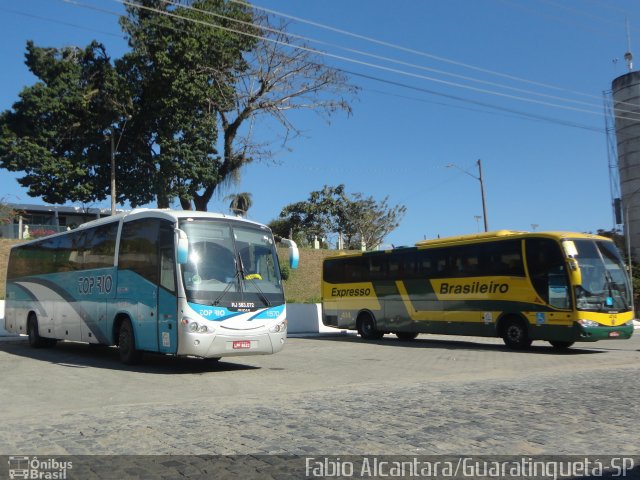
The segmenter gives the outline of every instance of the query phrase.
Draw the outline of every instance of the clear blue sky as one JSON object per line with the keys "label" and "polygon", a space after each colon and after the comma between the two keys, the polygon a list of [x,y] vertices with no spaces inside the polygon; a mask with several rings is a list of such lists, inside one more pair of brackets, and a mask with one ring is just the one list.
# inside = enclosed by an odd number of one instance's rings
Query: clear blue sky
{"label": "clear blue sky", "polygon": [[[347,190],[408,206],[401,226],[386,239],[389,244],[409,245],[420,239],[477,232],[482,226],[482,211],[476,160],[482,159],[490,229],[545,230],[593,231],[613,226],[608,160],[602,92],[610,89],[612,79],[627,72],[623,56],[628,49],[625,22],[628,18],[631,46],[640,66],[640,2],[634,0],[368,0],[258,0],[258,6],[376,40],[378,43],[292,20],[289,31],[378,56],[368,57],[334,47],[316,46],[331,53],[384,68],[327,57],[328,64],[374,78],[350,77],[361,89],[350,117],[338,114],[328,123],[313,113],[295,115],[296,124],[306,132],[277,157],[277,163],[252,164],[243,171],[241,181],[210,203],[211,211],[227,211],[224,194],[247,191],[253,194],[254,205],[248,217],[265,223],[277,217],[283,205],[307,199],[309,193],[326,185],[346,184]],[[87,45],[94,38],[106,44],[111,57],[119,57],[127,48],[113,12],[122,12],[122,4],[112,0],[78,0],[73,3],[58,0],[0,1],[0,109],[10,109],[23,87],[35,81],[24,65],[25,44],[30,38],[41,46]],[[18,186],[16,173],[0,172],[0,196],[9,202],[40,203]],[[406,50],[383,46],[380,42],[400,46]],[[105,11],[80,7],[85,4]],[[460,168],[445,168],[452,163]]]}

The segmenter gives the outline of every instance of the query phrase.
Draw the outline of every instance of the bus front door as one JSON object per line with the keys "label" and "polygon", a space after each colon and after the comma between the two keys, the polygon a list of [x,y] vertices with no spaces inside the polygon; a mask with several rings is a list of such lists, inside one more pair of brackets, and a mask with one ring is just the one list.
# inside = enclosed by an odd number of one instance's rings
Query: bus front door
{"label": "bus front door", "polygon": [[159,256],[160,278],[158,289],[158,306],[157,311],[158,333],[158,346],[159,352],[166,353],[177,353],[177,312],[176,263],[174,251],[174,228],[168,225],[162,224],[159,233]]}

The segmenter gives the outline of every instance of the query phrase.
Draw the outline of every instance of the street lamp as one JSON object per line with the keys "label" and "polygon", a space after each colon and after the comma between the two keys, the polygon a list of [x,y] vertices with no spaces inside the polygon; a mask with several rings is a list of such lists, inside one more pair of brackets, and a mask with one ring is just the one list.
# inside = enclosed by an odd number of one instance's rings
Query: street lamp
{"label": "street lamp", "polygon": [[482,217],[479,215],[474,215],[475,220],[476,218],[477,226],[477,230],[479,233],[479,221]]}
{"label": "street lamp", "polygon": [[114,141],[114,130],[111,126],[110,133],[110,166],[111,170],[110,177],[111,211],[111,215],[115,215],[116,211],[116,168],[115,157],[127,123],[131,119],[131,115],[127,115],[125,118],[122,129],[118,138],[117,145]]}
{"label": "street lamp", "polygon": [[488,221],[487,216],[485,196],[483,180],[482,171],[481,161],[479,158],[477,161],[479,175],[477,177],[466,170],[462,169],[462,168],[455,164],[450,164],[446,165],[447,169],[453,167],[458,169],[480,182],[481,195],[483,212],[484,226],[484,231],[488,233]]}

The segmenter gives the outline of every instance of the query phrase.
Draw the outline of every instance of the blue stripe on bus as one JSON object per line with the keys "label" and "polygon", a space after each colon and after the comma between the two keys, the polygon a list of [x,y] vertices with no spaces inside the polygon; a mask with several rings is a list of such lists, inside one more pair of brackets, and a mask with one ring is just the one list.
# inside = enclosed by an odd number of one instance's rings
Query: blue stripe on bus
{"label": "blue stripe on bus", "polygon": [[217,321],[222,321],[242,314],[244,312],[234,312],[224,307],[216,306],[211,306],[205,305],[189,302],[188,305],[197,313],[204,318],[208,320]]}
{"label": "blue stripe on bus", "polygon": [[[216,321],[223,321],[248,312],[238,312],[230,310],[228,308],[216,306],[216,307],[189,302],[189,306],[197,313],[207,320]],[[249,318],[248,321],[255,320],[274,319],[281,315],[284,311],[286,305],[280,305],[278,306],[261,310]]]}
{"label": "blue stripe on bus", "polygon": [[283,313],[285,309],[285,304],[266,309],[261,311],[257,314],[251,317],[250,320],[259,319],[275,319]]}

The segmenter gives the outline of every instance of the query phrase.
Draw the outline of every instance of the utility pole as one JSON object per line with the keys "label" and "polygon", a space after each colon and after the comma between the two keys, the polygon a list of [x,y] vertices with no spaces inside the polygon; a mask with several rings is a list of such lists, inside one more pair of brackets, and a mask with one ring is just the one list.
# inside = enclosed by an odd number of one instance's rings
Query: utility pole
{"label": "utility pole", "polygon": [[111,215],[116,215],[116,170],[115,157],[124,133],[127,123],[132,117],[131,115],[127,115],[124,120],[119,136],[117,144],[116,145],[114,137],[115,133],[113,124],[110,129],[110,150],[111,154],[110,159],[111,172],[110,183],[111,205]]}
{"label": "utility pole", "polygon": [[482,203],[484,222],[484,226],[485,232],[488,232],[488,224],[485,195],[483,179],[482,172],[481,160],[479,158],[477,162],[479,173],[479,179],[481,191]]}
{"label": "utility pole", "polygon": [[110,164],[111,170],[110,183],[111,205],[111,215],[115,215],[116,211],[116,177],[115,154],[115,149],[114,140],[113,129],[111,129],[110,139],[111,151]]}

